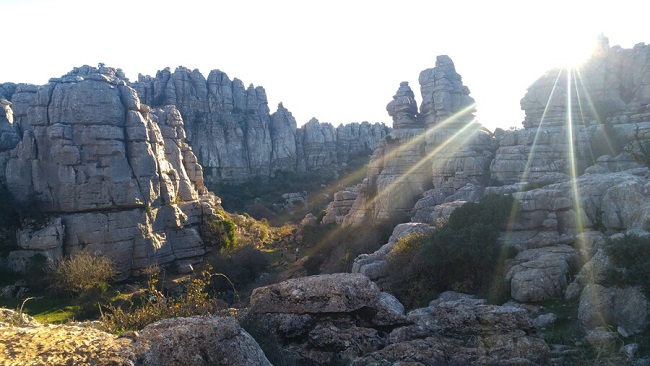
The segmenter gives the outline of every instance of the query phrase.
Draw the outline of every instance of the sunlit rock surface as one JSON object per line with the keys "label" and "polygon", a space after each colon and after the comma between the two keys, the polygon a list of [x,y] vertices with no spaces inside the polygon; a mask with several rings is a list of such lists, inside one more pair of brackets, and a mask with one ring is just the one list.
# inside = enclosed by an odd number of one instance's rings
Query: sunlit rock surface
{"label": "sunlit rock surface", "polygon": [[[43,210],[60,221],[65,230],[56,234],[61,237],[63,254],[72,254],[84,248],[107,255],[114,261],[121,276],[128,276],[132,271],[154,263],[169,263],[180,259],[200,262],[204,249],[197,229],[202,217],[211,214],[217,201],[203,185],[202,171],[192,150],[186,142],[181,115],[173,105],[153,110],[141,103],[134,89],[127,85],[121,70],[105,67],[97,68],[83,66],[40,87],[19,85],[13,96],[14,123],[22,132],[22,139],[2,166],[9,190],[20,200],[34,197]],[[28,235],[41,235],[39,230]]]}
{"label": "sunlit rock surface", "polygon": [[265,88],[250,84],[247,88],[237,77],[231,80],[226,73],[219,70],[211,70],[206,78],[197,69],[191,70],[181,66],[172,71],[168,68],[158,71],[154,77],[139,75],[138,81],[132,84],[142,102],[154,106],[175,105],[181,113],[187,133],[187,140],[197,154],[198,160],[204,169],[205,181],[211,183],[241,183],[257,177],[272,177],[277,172],[320,172],[324,174],[335,174],[339,166],[360,154],[369,155],[388,132],[388,128],[382,124],[356,123],[335,127],[331,124],[318,122],[315,118],[299,128],[294,118],[281,102],[271,115]]}

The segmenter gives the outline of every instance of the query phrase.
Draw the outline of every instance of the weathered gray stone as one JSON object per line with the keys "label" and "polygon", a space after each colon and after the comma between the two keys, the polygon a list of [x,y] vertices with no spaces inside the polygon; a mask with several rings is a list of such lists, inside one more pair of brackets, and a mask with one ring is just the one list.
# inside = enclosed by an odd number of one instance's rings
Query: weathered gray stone
{"label": "weathered gray stone", "polygon": [[291,313],[295,314],[349,312],[366,307],[374,307],[380,296],[379,287],[364,275],[339,273],[330,275],[318,275],[289,280],[276,284],[255,289],[251,296],[250,307],[254,312],[263,313]]}
{"label": "weathered gray stone", "polygon": [[121,278],[127,277],[132,269],[139,269],[154,263],[167,263],[177,259],[199,258],[205,252],[197,228],[204,213],[208,214],[217,203],[203,184],[202,170],[190,147],[184,141],[185,133],[180,112],[173,106],[153,110],[141,104],[135,91],[128,86],[119,69],[82,66],[42,87],[22,86],[14,93],[15,121],[24,131],[22,138],[2,168],[7,178],[7,186],[14,196],[23,199],[34,195],[45,212],[53,215],[56,225],[36,233],[21,232],[19,242],[22,247],[30,250],[12,255],[12,267],[24,267],[32,249],[46,249],[48,257],[72,254],[85,247],[108,256],[115,263]]}
{"label": "weathered gray stone", "polygon": [[506,276],[506,281],[510,281],[511,297],[515,300],[521,302],[536,302],[554,299],[562,298],[568,283],[569,270],[575,259],[575,250],[571,247],[564,244],[536,249],[532,249],[521,252],[514,259]]}
{"label": "weathered gray stone", "polygon": [[139,75],[138,82],[132,84],[141,100],[153,106],[175,105],[183,116],[188,142],[197,153],[198,159],[205,171],[205,180],[211,183],[239,183],[250,180],[257,176],[272,177],[278,172],[297,172],[327,170],[336,171],[339,164],[344,163],[362,151],[373,150],[387,132],[387,127],[380,124],[354,123],[335,128],[330,124],[314,121],[299,129],[291,113],[280,102],[276,112],[270,114],[266,92],[262,87],[250,85],[246,89],[241,79],[231,79],[221,70],[212,70],[206,79],[199,71],[178,66],[173,72],[168,68],[158,71],[155,77]]}
{"label": "weathered gray stone", "polygon": [[388,103],[386,110],[393,120],[393,129],[410,128],[420,128],[423,124],[417,121],[417,104],[414,97],[414,94],[407,82],[401,82],[399,88],[394,96],[392,101]]}
{"label": "weathered gray stone", "polygon": [[255,340],[244,330],[234,318],[226,317],[191,317],[187,318],[175,318],[163,320],[149,325],[138,332],[139,336],[135,338],[133,346],[140,364],[145,365],[234,365],[271,365]]}

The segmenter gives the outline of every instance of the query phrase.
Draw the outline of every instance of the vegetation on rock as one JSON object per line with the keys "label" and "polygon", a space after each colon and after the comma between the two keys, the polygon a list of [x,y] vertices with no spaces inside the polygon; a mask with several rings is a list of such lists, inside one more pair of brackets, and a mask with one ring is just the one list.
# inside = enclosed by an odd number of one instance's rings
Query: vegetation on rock
{"label": "vegetation on rock", "polygon": [[394,294],[405,306],[410,308],[424,306],[438,294],[450,290],[461,292],[478,294],[493,301],[502,298],[504,291],[502,279],[504,272],[504,261],[506,256],[498,242],[500,230],[504,228],[509,218],[517,213],[517,203],[513,196],[487,195],[477,203],[469,202],[454,211],[445,225],[430,235],[415,235],[404,238],[398,243],[389,256],[389,274],[387,286],[390,293]]}

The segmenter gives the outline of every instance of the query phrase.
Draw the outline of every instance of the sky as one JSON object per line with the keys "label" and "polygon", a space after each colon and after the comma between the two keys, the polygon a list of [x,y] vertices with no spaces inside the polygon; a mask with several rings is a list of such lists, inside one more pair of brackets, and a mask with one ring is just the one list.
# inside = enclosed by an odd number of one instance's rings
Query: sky
{"label": "sky", "polygon": [[0,0],[0,22],[3,32],[0,56],[0,82],[43,84],[50,78],[61,76],[77,66],[102,64],[123,69],[130,81],[136,81],[139,73],[154,76],[157,70],[182,66],[200,70],[206,77],[211,69],[219,69],[247,84],[265,87],[272,113],[280,101],[290,110],[300,126],[313,118],[334,124],[366,121],[393,124],[384,107],[395,93],[401,81],[408,81],[419,104],[421,100],[418,78],[420,71],[434,67],[436,55],[449,55],[477,103],[477,118],[487,129],[520,127],[524,117],[519,103],[529,85],[549,69],[587,56],[599,33],[609,38],[610,44],[630,48],[640,42],[650,43],[650,29],[647,18],[650,5],[641,0],[593,1],[573,0],[513,1],[497,0],[402,0],[398,1],[370,0],[214,0],[210,1],[192,0],[115,0],[102,2],[70,0]]}

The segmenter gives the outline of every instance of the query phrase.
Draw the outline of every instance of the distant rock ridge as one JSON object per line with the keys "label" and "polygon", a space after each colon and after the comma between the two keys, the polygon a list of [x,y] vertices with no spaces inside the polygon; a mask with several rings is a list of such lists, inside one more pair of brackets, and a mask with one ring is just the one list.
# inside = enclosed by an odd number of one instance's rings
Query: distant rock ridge
{"label": "distant rock ridge", "polygon": [[[19,240],[20,250],[11,252],[7,260],[11,269],[23,270],[29,258],[39,253],[51,258],[74,253],[84,248],[107,255],[113,260],[119,273],[126,276],[153,263],[197,263],[205,252],[198,229],[201,219],[212,216],[219,199],[208,192],[203,183],[202,170],[190,146],[186,143],[182,117],[174,106],[153,109],[141,103],[135,91],[127,83],[121,70],[107,67],[98,68],[83,66],[42,86],[16,85],[11,106],[4,102],[4,116],[0,122],[0,137],[13,150],[0,149],[2,175],[8,188],[19,201],[33,196],[43,210],[53,218],[52,227],[26,236],[40,235],[48,239],[35,246],[28,240]],[[21,137],[16,142],[13,133]]]}
{"label": "distant rock ridge", "polygon": [[314,118],[299,128],[293,115],[280,103],[274,113],[270,113],[266,93],[263,87],[250,85],[246,88],[241,80],[235,78],[231,80],[226,73],[219,70],[211,70],[206,79],[197,69],[191,70],[181,66],[172,71],[168,68],[158,71],[154,77],[139,75],[138,81],[132,84],[143,102],[152,106],[174,105],[179,109],[184,119],[188,141],[195,151],[204,170],[206,183],[235,183],[247,181],[257,176],[272,177],[277,172],[333,171],[359,153],[370,153],[390,130],[381,123],[352,123],[334,128],[330,123],[321,123]]}

